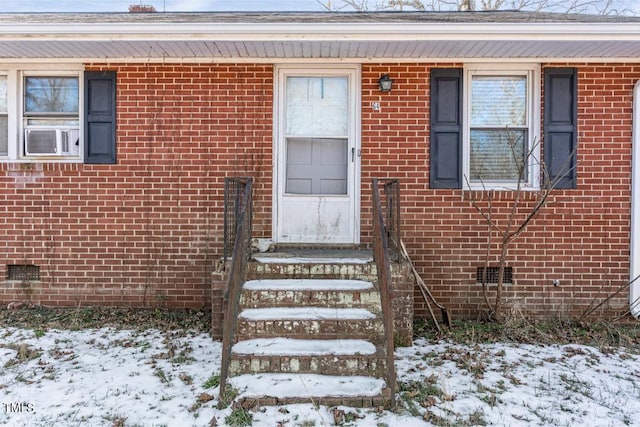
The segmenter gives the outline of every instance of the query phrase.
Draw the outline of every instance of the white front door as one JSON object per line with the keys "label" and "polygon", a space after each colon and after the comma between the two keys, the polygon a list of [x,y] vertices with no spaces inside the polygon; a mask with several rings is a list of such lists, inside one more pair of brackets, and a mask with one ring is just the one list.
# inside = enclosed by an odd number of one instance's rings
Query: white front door
{"label": "white front door", "polygon": [[274,207],[274,240],[279,243],[336,243],[347,244],[359,242],[359,188],[358,99],[359,70],[355,67],[316,67],[311,68],[291,67],[277,67],[276,103],[277,117],[275,142]]}

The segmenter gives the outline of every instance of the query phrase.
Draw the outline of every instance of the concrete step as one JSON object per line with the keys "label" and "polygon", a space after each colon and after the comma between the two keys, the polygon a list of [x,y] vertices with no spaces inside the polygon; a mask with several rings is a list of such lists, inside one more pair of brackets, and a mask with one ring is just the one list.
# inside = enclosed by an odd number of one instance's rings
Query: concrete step
{"label": "concrete step", "polygon": [[353,291],[368,291],[374,289],[373,285],[370,281],[335,279],[265,279],[261,280],[254,280],[248,281],[244,284],[243,289],[253,291],[262,291],[266,290],[285,291],[307,290],[318,291],[336,290]]}
{"label": "concrete step", "polygon": [[258,260],[253,260],[248,263],[247,270],[247,279],[274,279],[278,278],[295,279],[357,279],[375,282],[377,279],[377,274],[376,265],[371,262],[348,263],[349,259],[338,259],[336,260],[328,258],[320,259],[298,259],[299,262],[290,263],[283,259],[277,259],[265,262],[265,259],[258,257]]}
{"label": "concrete step", "polygon": [[[302,339],[312,337],[316,339],[367,339],[371,337],[383,337],[383,324],[379,317],[369,310],[358,308],[295,307],[270,307],[266,308],[243,309],[239,314],[237,328],[237,341],[241,341],[254,338],[265,338],[284,337]],[[378,344],[377,339],[371,342]]]}
{"label": "concrete step", "polygon": [[339,265],[354,264],[369,264],[374,262],[372,253],[365,251],[354,251],[310,250],[300,250],[298,251],[291,251],[273,252],[257,253],[253,255],[252,259],[258,262],[268,264],[335,264]]}
{"label": "concrete step", "polygon": [[375,288],[371,282],[359,280],[304,279],[262,279],[247,281],[243,288],[241,306],[246,308],[277,307],[300,307],[304,306],[336,308],[365,308],[374,313],[380,313],[381,309],[379,292]]}
{"label": "concrete step", "polygon": [[345,339],[341,340],[296,339],[276,337],[269,339],[264,338],[241,341],[235,344],[232,349],[232,358],[230,368],[230,375],[237,375],[247,373],[270,372],[298,372],[335,375],[355,375],[365,373],[376,376],[383,376],[386,363],[384,356],[384,349],[364,340]]}
{"label": "concrete step", "polygon": [[261,405],[272,405],[302,403],[312,403],[332,406],[343,405],[362,407],[387,406],[390,401],[389,392],[383,379],[359,376],[335,376],[311,374],[298,374],[270,373],[268,374],[249,374],[233,377],[229,379],[231,385],[239,391],[238,399],[244,407],[251,407]]}

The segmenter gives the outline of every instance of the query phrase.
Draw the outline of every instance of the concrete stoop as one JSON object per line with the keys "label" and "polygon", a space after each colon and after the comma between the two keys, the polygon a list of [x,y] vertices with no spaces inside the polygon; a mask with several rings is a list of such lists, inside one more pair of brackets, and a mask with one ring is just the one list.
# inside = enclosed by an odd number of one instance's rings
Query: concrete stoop
{"label": "concrete stoop", "polygon": [[[236,342],[233,346],[229,373],[231,384],[238,389],[240,401],[245,406],[299,403],[309,403],[363,407],[380,406],[388,407],[391,401],[388,389],[383,378],[386,370],[386,355],[380,296],[372,282],[372,268],[370,260],[331,258],[281,258],[252,260],[249,264],[248,279],[243,288],[236,332]],[[253,384],[260,384],[258,390]]]}

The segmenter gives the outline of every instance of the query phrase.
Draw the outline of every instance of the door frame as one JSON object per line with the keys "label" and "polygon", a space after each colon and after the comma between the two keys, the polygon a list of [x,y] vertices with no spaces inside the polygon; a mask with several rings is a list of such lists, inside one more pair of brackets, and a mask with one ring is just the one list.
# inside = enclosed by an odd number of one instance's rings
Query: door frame
{"label": "door frame", "polygon": [[311,76],[316,77],[347,76],[349,81],[349,106],[350,112],[349,135],[349,146],[353,148],[354,154],[352,165],[352,172],[347,174],[351,182],[347,189],[347,194],[350,199],[352,228],[353,232],[349,242],[340,242],[340,244],[352,244],[356,245],[360,243],[361,170],[361,66],[357,64],[337,64],[297,63],[295,64],[276,64],[274,68],[273,135],[273,180],[272,203],[272,240],[276,243],[282,243],[280,236],[280,226],[282,210],[280,204],[284,196],[286,153],[284,141],[285,135],[284,119],[285,91],[283,86],[287,76]]}
{"label": "door frame", "polygon": [[635,318],[640,319],[640,281],[636,279],[640,276],[640,165],[640,79],[635,84],[633,95],[632,147],[631,166],[632,171],[631,184],[630,233],[630,287],[629,296],[630,312]]}

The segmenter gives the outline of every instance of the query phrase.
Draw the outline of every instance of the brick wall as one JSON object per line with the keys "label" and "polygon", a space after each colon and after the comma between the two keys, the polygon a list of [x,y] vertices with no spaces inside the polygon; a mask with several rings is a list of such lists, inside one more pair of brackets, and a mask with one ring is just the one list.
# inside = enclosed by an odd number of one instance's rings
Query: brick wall
{"label": "brick wall", "polygon": [[[578,315],[593,302],[598,303],[628,281],[629,255],[632,95],[634,84],[640,77],[640,66],[609,64],[565,64],[579,68],[578,131],[578,189],[554,192],[548,205],[512,245],[508,253],[508,265],[513,267],[514,284],[507,289],[506,297],[514,311],[530,316],[565,318]],[[368,198],[370,177],[396,177],[402,180],[403,234],[411,256],[436,297],[453,310],[454,316],[480,317],[486,308],[480,285],[476,284],[476,267],[485,265],[488,243],[487,226],[461,190],[429,190],[429,72],[431,67],[452,65],[395,64],[363,65],[362,159],[364,199]],[[493,213],[503,221],[508,217],[514,193],[506,191],[493,194]],[[597,313],[609,317],[628,311],[628,293],[626,289],[608,303]],[[396,79],[392,93],[382,94],[376,89],[376,81],[384,72]],[[489,253],[490,263],[497,263],[499,253],[498,236],[493,232]],[[363,235],[370,235],[369,200],[363,200]],[[427,316],[420,296],[416,294],[416,317]],[[381,112],[373,112],[369,104],[374,101],[381,101]],[[524,215],[533,203],[528,199],[519,213]],[[475,196],[485,200],[490,195],[476,192]],[[559,280],[559,286],[553,286],[553,280]]]}
{"label": "brick wall", "polygon": [[272,67],[268,65],[87,65],[87,70],[114,70],[118,72],[117,165],[43,164],[0,164],[0,199],[6,207],[0,213],[3,238],[0,247],[0,277],[6,277],[6,264],[32,264],[40,266],[42,280],[36,283],[4,282],[0,296],[1,303],[26,299],[51,305],[116,304],[141,306],[209,307],[211,272],[215,260],[221,255],[223,182],[225,175],[245,175],[250,172],[257,179],[255,229],[257,234],[270,234]]}
{"label": "brick wall", "polygon": [[[0,197],[7,209],[0,211],[3,237],[0,247],[0,278],[6,276],[6,264],[33,264],[41,266],[42,279],[39,283],[3,282],[0,302],[29,299],[52,305],[108,304],[204,307],[209,305],[212,269],[222,250],[222,195],[224,176],[252,174],[256,179],[254,237],[271,237],[273,69],[272,65],[230,65],[89,64],[86,69],[118,71],[118,164],[105,166],[65,164],[0,164]],[[628,280],[632,88],[640,76],[640,65],[579,64],[579,114],[578,189],[553,192],[552,200],[509,250],[508,264],[513,267],[515,284],[506,293],[514,308],[530,316],[572,317]],[[482,293],[475,280],[476,267],[485,264],[488,228],[461,190],[430,190],[429,185],[429,71],[435,66],[451,68],[452,64],[363,64],[362,75],[362,243],[371,243],[370,177],[401,178],[404,237],[412,257],[435,296],[452,309],[454,316],[477,317],[485,310]],[[495,215],[505,217],[513,198],[509,191],[493,194]],[[603,307],[608,315],[627,310],[626,290]],[[386,72],[395,80],[393,92],[380,94],[376,80]],[[488,255],[492,263],[497,260],[498,248],[495,235]],[[417,316],[425,315],[420,295],[416,295]],[[381,102],[381,111],[371,111],[373,101]]]}

